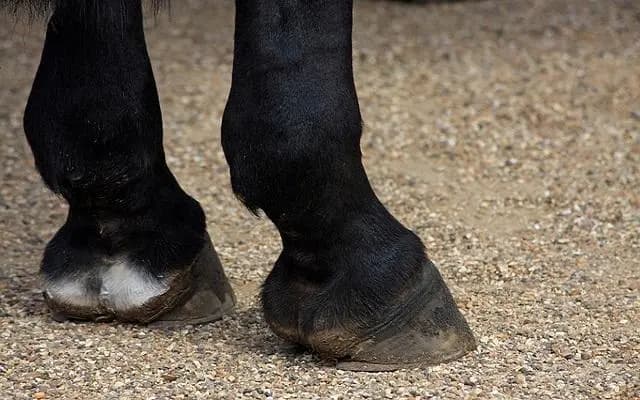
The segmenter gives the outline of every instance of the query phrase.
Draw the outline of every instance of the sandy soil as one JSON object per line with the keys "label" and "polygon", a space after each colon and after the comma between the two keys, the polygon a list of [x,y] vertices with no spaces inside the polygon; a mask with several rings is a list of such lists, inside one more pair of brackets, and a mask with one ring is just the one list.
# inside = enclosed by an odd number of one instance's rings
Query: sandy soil
{"label": "sandy soil", "polygon": [[168,161],[185,188],[202,202],[209,219],[209,229],[241,300],[236,314],[218,323],[163,332],[130,325],[54,323],[45,311],[36,276],[41,250],[66,216],[65,204],[43,188],[24,143],[20,120],[42,44],[43,30],[39,25],[26,29],[3,17],[0,23],[0,398],[102,399],[237,398],[630,399],[640,397],[640,14],[640,2],[633,0],[522,0],[416,5],[361,0],[356,3],[355,56],[358,90],[367,127],[363,141],[364,158],[377,192],[396,215],[423,238],[478,337],[479,349],[458,362],[431,368],[376,374],[337,372],[331,363],[289,347],[267,329],[257,305],[258,288],[281,248],[275,231],[267,220],[255,218],[233,198],[219,141],[220,119],[231,79],[233,9],[230,1],[193,0],[176,3],[169,17],[149,18],[148,39],[164,108]]}

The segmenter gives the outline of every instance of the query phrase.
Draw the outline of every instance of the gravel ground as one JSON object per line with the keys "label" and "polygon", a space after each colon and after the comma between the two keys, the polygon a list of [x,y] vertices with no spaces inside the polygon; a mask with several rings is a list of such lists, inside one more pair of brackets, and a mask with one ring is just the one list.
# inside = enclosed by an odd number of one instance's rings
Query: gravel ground
{"label": "gravel ground", "polygon": [[377,192],[399,218],[423,237],[478,338],[479,350],[456,362],[427,369],[371,374],[336,371],[332,364],[284,344],[267,329],[258,308],[258,289],[280,250],[277,234],[267,220],[255,218],[233,198],[219,140],[220,120],[231,77],[233,10],[231,2],[197,0],[176,2],[170,15],[148,20],[148,39],[164,110],[167,159],[184,187],[202,202],[209,219],[209,228],[239,297],[238,313],[215,324],[167,331],[117,324],[54,324],[44,309],[36,274],[42,249],[66,215],[66,206],[43,188],[23,140],[21,116],[42,45],[43,27],[21,28],[7,18],[0,19],[0,385],[1,399],[172,398],[343,398],[640,399],[640,89],[640,2],[633,0],[517,0],[418,5],[359,0],[356,11],[355,56],[358,89],[367,126],[363,142],[365,161]]}

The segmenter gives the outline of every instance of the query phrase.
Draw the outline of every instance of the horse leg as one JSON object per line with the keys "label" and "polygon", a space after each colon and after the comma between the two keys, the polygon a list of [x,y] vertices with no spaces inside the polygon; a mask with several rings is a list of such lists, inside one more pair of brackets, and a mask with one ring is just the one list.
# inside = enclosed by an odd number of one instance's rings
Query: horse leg
{"label": "horse leg", "polygon": [[250,209],[262,209],[278,228],[284,249],[263,286],[262,296],[265,318],[275,333],[287,340],[304,345],[328,357],[339,360],[338,368],[373,371],[439,363],[458,358],[476,347],[474,338],[436,267],[427,257],[421,240],[396,220],[379,201],[371,187],[361,161],[361,117],[354,85],[352,65],[352,0],[306,0],[236,0],[235,58],[231,91],[223,120],[223,146],[230,168],[233,189]]}
{"label": "horse leg", "polygon": [[25,112],[24,128],[39,171],[46,185],[69,203],[68,219],[46,247],[41,267],[46,302],[56,319],[106,320],[113,319],[143,323],[156,322],[165,324],[198,323],[216,319],[233,307],[234,297],[206,231],[205,215],[199,204],[182,190],[166,164],[162,143],[162,122],[158,96],[144,38],[141,0],[68,0],[58,3],[49,22],[41,60]]}

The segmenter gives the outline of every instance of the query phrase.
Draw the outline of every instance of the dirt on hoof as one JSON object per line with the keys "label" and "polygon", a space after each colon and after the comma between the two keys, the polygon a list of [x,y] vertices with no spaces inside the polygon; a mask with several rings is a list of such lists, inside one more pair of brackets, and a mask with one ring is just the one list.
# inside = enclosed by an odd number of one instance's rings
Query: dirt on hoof
{"label": "dirt on hoof", "polygon": [[640,1],[498,0],[419,4],[356,0],[354,53],[356,82],[366,128],[362,142],[364,161],[377,194],[398,218],[422,238],[477,339],[477,351],[448,364],[372,374],[338,370],[335,364],[286,344],[271,333],[263,319],[257,297],[260,286],[281,250],[278,234],[267,219],[257,219],[233,197],[220,142],[220,119],[230,84],[233,38],[233,1],[174,1],[170,14],[148,19],[147,38],[162,101],[167,160],[182,186],[204,206],[211,235],[238,299],[237,312],[215,323],[165,330],[116,323],[100,324],[55,323],[48,318],[37,277],[42,249],[68,215],[63,202],[45,190],[24,145],[21,118],[43,44],[43,26],[24,28],[0,16],[0,399],[175,399],[239,399],[243,398],[306,399],[601,399],[634,400],[640,397],[640,158]]}

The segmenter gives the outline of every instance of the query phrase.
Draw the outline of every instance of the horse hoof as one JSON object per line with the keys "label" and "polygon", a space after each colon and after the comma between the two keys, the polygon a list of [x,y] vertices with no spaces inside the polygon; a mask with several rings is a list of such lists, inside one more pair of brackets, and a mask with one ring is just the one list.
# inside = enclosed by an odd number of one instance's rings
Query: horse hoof
{"label": "horse hoof", "polygon": [[445,283],[433,264],[428,262],[417,290],[407,298],[406,302],[398,307],[395,314],[390,316],[387,322],[371,329],[364,337],[368,338],[351,349],[350,355],[338,361],[337,368],[342,370],[377,372],[428,366],[453,361],[476,349],[475,339],[466,321],[458,309]]}
{"label": "horse hoof", "polygon": [[46,289],[43,294],[54,321],[82,321],[105,322],[114,320],[144,324],[149,326],[166,327],[205,323],[217,320],[232,311],[235,305],[235,296],[208,235],[206,235],[203,248],[190,266],[164,278],[150,277],[138,268],[122,261],[114,262],[110,261],[98,267],[94,267],[91,272],[68,279],[50,280],[45,283]]}

